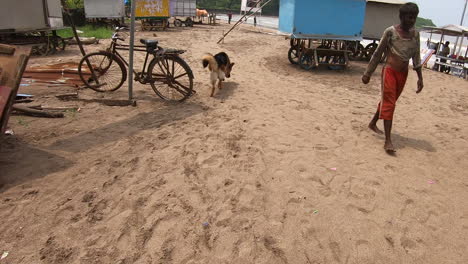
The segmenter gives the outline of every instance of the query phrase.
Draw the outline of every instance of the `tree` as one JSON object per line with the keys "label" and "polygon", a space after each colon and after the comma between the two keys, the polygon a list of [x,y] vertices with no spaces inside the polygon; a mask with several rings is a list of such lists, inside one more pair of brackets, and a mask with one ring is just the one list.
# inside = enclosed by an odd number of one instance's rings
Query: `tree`
{"label": "tree", "polygon": [[418,17],[415,25],[416,28],[420,28],[426,26],[436,26],[431,19],[421,18],[423,17]]}

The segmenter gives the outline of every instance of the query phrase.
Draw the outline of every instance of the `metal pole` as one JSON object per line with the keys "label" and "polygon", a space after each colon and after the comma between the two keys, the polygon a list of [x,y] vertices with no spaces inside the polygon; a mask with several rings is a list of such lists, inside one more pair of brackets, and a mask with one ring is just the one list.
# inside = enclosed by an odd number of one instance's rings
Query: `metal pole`
{"label": "metal pole", "polygon": [[135,2],[138,0],[131,0],[131,15],[130,36],[130,41],[129,54],[128,81],[128,88],[129,100],[133,100],[133,75],[134,55],[134,42],[135,22]]}
{"label": "metal pole", "polygon": [[468,0],[466,0],[465,3],[464,9],[462,15],[461,19],[460,26],[463,26],[463,23],[464,19],[467,6],[468,2]]}
{"label": "metal pole", "polygon": [[463,44],[463,43],[465,36],[464,31],[462,34],[460,45],[458,51],[459,52],[455,54],[457,54],[457,60],[460,55]]}

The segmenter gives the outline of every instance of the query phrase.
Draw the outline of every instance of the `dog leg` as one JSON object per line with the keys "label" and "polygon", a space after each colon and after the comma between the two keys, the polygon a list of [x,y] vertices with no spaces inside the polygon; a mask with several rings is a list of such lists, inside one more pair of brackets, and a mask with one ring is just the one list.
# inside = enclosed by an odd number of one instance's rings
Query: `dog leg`
{"label": "dog leg", "polygon": [[212,86],[212,89],[210,97],[213,97],[214,96],[215,88],[216,85],[214,83]]}
{"label": "dog leg", "polygon": [[212,89],[210,97],[213,97],[214,96],[215,88],[216,88],[217,74],[216,72],[212,72],[211,75],[211,79]]}
{"label": "dog leg", "polygon": [[219,83],[218,84],[219,89],[221,90],[223,87],[222,83],[225,79],[225,73],[222,71],[221,70],[218,74]]}

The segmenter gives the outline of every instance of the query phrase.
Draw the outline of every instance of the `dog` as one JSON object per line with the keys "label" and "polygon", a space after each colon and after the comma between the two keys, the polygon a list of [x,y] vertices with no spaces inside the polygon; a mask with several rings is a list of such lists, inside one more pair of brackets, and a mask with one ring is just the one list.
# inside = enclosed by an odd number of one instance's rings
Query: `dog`
{"label": "dog", "polygon": [[230,78],[232,69],[235,63],[231,63],[228,55],[224,52],[221,52],[215,55],[209,54],[204,55],[202,60],[204,69],[208,66],[211,73],[210,77],[212,88],[211,95],[209,95],[213,98],[216,86],[216,81],[218,81],[218,88],[222,90],[222,83],[226,78]]}

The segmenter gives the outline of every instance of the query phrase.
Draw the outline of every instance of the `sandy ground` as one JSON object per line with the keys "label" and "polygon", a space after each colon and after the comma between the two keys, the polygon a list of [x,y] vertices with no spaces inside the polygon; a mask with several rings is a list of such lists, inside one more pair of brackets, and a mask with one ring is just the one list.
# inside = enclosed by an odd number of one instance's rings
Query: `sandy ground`
{"label": "sandy ground", "polygon": [[[221,46],[216,44],[226,25],[155,32],[162,46],[188,49],[183,56],[194,70],[196,95],[182,104],[170,105],[158,99],[149,86],[136,85],[137,107],[110,107],[83,101],[60,102],[53,98],[53,94],[74,91],[73,88],[22,87],[21,92],[36,94],[36,102],[52,105],[80,105],[81,112],[68,112],[64,119],[45,119],[13,115],[10,124],[16,135],[7,137],[0,148],[0,251],[10,253],[1,263],[328,263],[410,263],[459,264],[468,263],[468,161],[468,83],[455,77],[424,70],[426,89],[416,96],[416,75],[411,72],[406,89],[398,105],[394,125],[394,142],[398,150],[394,158],[383,151],[383,137],[372,134],[366,127],[379,99],[380,78],[376,73],[368,86],[359,83],[366,63],[354,62],[345,73],[323,69],[307,72],[290,64],[287,59],[288,42],[283,37],[257,32],[247,26],[233,32]],[[232,77],[214,98],[209,97],[208,73],[202,68],[200,58],[206,52],[214,53],[225,50],[236,64]],[[53,56],[31,58],[30,65],[37,65],[77,60],[80,56],[77,48],[73,47]],[[104,95],[87,90],[79,90],[81,98],[127,98],[125,86],[116,92]],[[97,50],[109,42],[105,41],[86,50]],[[137,37],[153,37],[153,32],[139,33]]]}

